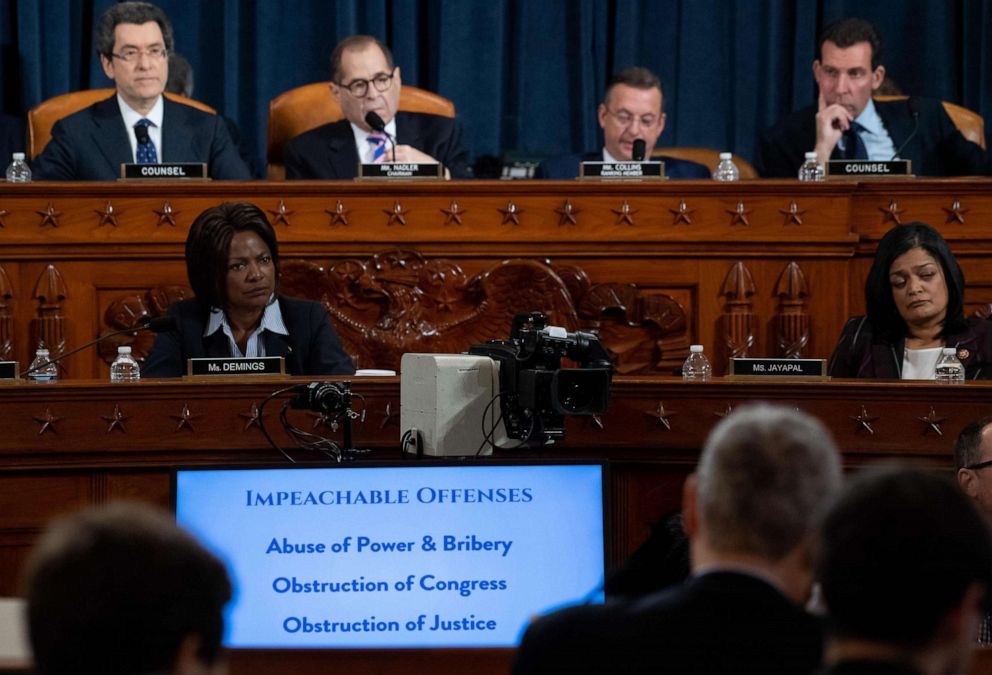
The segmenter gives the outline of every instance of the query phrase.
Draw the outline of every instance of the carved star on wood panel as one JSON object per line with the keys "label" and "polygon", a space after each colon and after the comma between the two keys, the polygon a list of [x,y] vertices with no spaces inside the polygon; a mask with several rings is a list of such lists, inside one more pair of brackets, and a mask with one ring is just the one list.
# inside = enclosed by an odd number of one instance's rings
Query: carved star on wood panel
{"label": "carved star on wood panel", "polygon": [[201,415],[193,414],[189,408],[188,404],[184,403],[179,415],[172,415],[170,416],[178,422],[176,429],[176,432],[181,431],[184,427],[193,433],[195,430],[192,423],[195,418],[201,417]]}
{"label": "carved star on wood panel", "polygon": [[48,202],[46,209],[43,211],[36,211],[36,213],[42,217],[40,227],[50,226],[54,228],[59,227],[58,218],[64,214],[56,210],[52,202]]}
{"label": "carved star on wood panel", "polygon": [[612,212],[617,215],[616,225],[620,225],[625,223],[630,226],[634,225],[633,216],[637,214],[637,210],[632,209],[628,202],[624,200],[619,209],[612,209]]}
{"label": "carved star on wood panel", "polygon": [[857,429],[864,429],[873,435],[875,431],[873,428],[872,423],[878,420],[879,416],[873,416],[868,413],[865,406],[861,404],[860,409],[860,413],[856,416],[849,416],[849,419],[857,423]]}
{"label": "carved star on wood panel", "polygon": [[111,433],[115,428],[120,430],[123,434],[128,432],[124,423],[130,416],[124,414],[117,403],[115,404],[113,412],[111,415],[101,415],[101,418],[105,421],[109,423],[106,433]]}
{"label": "carved star on wood panel", "polygon": [[883,222],[891,221],[897,225],[901,225],[901,214],[905,211],[899,208],[898,203],[893,199],[891,199],[889,205],[886,207],[879,207],[877,208],[884,213]]}
{"label": "carved star on wood panel", "polygon": [[452,200],[448,209],[441,209],[441,212],[445,214],[445,225],[449,225],[453,223],[458,225],[462,225],[462,217],[468,210],[461,208],[455,200]]}
{"label": "carved star on wood panel", "polygon": [[348,226],[349,224],[347,217],[348,211],[341,200],[338,199],[333,210],[325,209],[325,213],[329,215],[331,219],[330,226],[338,226],[336,225]]}
{"label": "carved star on wood panel", "polygon": [[53,414],[52,409],[46,406],[44,413],[40,416],[34,416],[34,420],[40,424],[38,435],[41,436],[47,431],[58,434],[58,431],[55,425],[64,418]]}
{"label": "carved star on wood panel", "polygon": [[99,227],[109,224],[116,228],[118,226],[117,217],[117,213],[115,208],[109,200],[102,211],[97,210],[93,211],[100,217]]}
{"label": "carved star on wood panel", "polygon": [[659,426],[663,426],[666,431],[671,431],[671,422],[670,418],[677,415],[678,413],[674,411],[666,411],[663,402],[659,401],[655,410],[642,412],[646,416],[658,420]]}
{"label": "carved star on wood panel", "polygon": [[932,430],[938,435],[942,437],[943,433],[940,424],[949,418],[943,417],[938,417],[933,406],[931,406],[928,415],[924,417],[917,417],[917,419],[926,425],[923,433],[927,433]]}
{"label": "carved star on wood panel", "polygon": [[800,210],[797,204],[793,199],[786,210],[780,209],[780,211],[785,217],[785,225],[795,225],[799,226],[803,224],[802,217],[806,210]]}
{"label": "carved star on wood panel", "polygon": [[284,201],[281,198],[275,210],[269,209],[268,212],[274,217],[273,224],[274,225],[281,223],[287,227],[290,225],[289,220],[289,216],[295,212],[288,209]]}
{"label": "carved star on wood panel", "polygon": [[688,225],[692,225],[692,215],[695,209],[689,209],[685,200],[680,200],[679,204],[677,209],[668,209],[673,215],[673,225],[678,225],[680,222]]}
{"label": "carved star on wood panel", "polygon": [[9,211],[4,209],[0,209],[0,227],[6,227],[5,217],[11,214]]}
{"label": "carved star on wood panel", "polygon": [[246,420],[243,431],[246,431],[253,426],[257,427],[261,430],[261,424],[263,417],[269,416],[262,414],[258,405],[254,402],[252,402],[249,411],[246,413],[239,413],[239,417],[240,417]]}
{"label": "carved star on wood panel", "polygon": [[959,200],[954,199],[950,207],[951,208],[943,208],[947,215],[945,222],[945,224],[950,224],[952,223],[965,224],[965,215],[971,210],[967,208],[963,208]]}
{"label": "carved star on wood panel", "polygon": [[563,226],[567,224],[577,225],[577,215],[580,211],[574,207],[570,200],[566,199],[562,206],[555,209],[555,212],[559,214],[559,226]]}
{"label": "carved star on wood panel", "polygon": [[511,200],[507,204],[506,209],[497,209],[503,216],[502,224],[507,224],[512,222],[515,225],[520,225],[520,215],[525,211],[521,209]]}
{"label": "carved star on wood panel", "polygon": [[179,214],[179,212],[175,210],[169,201],[166,201],[161,210],[152,210],[158,217],[157,227],[166,224],[175,227],[176,225],[176,218]]}
{"label": "carved star on wood panel", "polygon": [[405,211],[399,201],[395,201],[392,209],[384,209],[383,211],[388,217],[387,226],[391,226],[397,224],[404,226],[406,225],[406,217],[409,213],[409,210]]}
{"label": "carved star on wood panel", "polygon": [[749,226],[748,215],[752,212],[746,208],[743,200],[739,200],[735,208],[731,210],[729,209],[725,211],[732,216],[730,226],[740,225]]}

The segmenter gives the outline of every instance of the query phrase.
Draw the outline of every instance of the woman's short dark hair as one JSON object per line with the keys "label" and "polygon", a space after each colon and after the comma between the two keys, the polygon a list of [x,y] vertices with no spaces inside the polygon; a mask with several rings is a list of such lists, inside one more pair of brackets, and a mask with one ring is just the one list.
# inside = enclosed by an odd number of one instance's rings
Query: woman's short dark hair
{"label": "woman's short dark hair", "polygon": [[226,308],[228,300],[226,296],[226,277],[231,241],[236,233],[246,231],[256,233],[269,248],[278,280],[280,270],[278,248],[275,232],[263,211],[253,204],[242,202],[228,202],[207,209],[200,214],[193,223],[188,234],[185,252],[188,279],[198,300],[210,308]]}
{"label": "woman's short dark hair", "polygon": [[894,301],[889,274],[892,263],[900,256],[913,248],[921,248],[931,255],[941,266],[948,293],[948,302],[941,337],[965,330],[967,326],[963,313],[964,276],[958,263],[945,240],[937,230],[921,221],[895,227],[885,234],[878,246],[865,286],[865,295],[867,316],[875,334],[890,342],[895,342],[906,337],[909,330]]}

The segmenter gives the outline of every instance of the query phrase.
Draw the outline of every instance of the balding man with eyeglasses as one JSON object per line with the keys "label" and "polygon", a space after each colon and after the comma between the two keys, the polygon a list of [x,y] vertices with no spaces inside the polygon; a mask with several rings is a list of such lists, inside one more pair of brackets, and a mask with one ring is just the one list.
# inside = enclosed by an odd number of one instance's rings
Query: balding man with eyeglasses
{"label": "balding man with eyeglasses", "polygon": [[33,163],[35,178],[41,180],[90,180],[111,181],[120,177],[122,163],[207,163],[209,176],[215,179],[250,180],[250,172],[241,159],[222,117],[163,98],[168,75],[168,55],[173,46],[172,27],[165,13],[158,7],[144,2],[123,2],[111,6],[102,16],[95,29],[94,42],[105,73],[115,84],[116,94],[57,122],[53,127],[51,141]]}
{"label": "balding man with eyeglasses", "polygon": [[[288,179],[352,179],[356,177],[359,164],[392,161],[403,163],[441,163],[448,178],[470,178],[468,152],[464,144],[461,127],[455,119],[432,114],[398,111],[402,84],[400,70],[387,46],[372,36],[356,35],[344,39],[335,48],[331,57],[331,91],[342,111],[344,119],[317,127],[290,140],[283,151]],[[377,114],[385,126],[384,133],[373,130],[365,119],[370,112]]]}

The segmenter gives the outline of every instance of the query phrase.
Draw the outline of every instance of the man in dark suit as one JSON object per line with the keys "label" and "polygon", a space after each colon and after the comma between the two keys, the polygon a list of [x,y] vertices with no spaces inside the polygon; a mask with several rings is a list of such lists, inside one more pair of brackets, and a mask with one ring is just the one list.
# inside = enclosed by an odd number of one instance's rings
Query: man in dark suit
{"label": "man in dark suit", "polygon": [[[660,79],[648,69],[640,67],[630,67],[615,75],[608,84],[603,102],[598,106],[598,121],[604,136],[604,146],[601,151],[555,157],[542,162],[535,171],[534,179],[570,180],[579,176],[579,166],[583,161],[632,162],[633,142],[638,139],[645,141],[647,159],[665,127],[666,115],[663,111],[663,94]],[[671,178],[710,178],[710,169],[698,163],[663,156],[654,158],[665,162],[665,174]]]}
{"label": "man in dark suit", "polygon": [[830,25],[822,32],[818,44],[818,57],[812,65],[819,92],[818,103],[796,112],[760,134],[755,168],[764,177],[795,177],[807,151],[816,151],[819,163],[834,159],[888,160],[895,157],[911,160],[913,173],[924,176],[992,175],[992,155],[962,136],[939,101],[914,97],[895,101],[876,101],[871,97],[885,79],[885,67],[881,64],[882,42],[873,26],[863,19],[849,18]]}
{"label": "man in dark suit", "polygon": [[684,584],[635,600],[568,608],[535,621],[526,631],[517,655],[514,673],[655,673],[714,675],[748,673],[797,675],[811,672],[820,664],[822,634],[817,620],[802,609],[811,587],[811,546],[818,512],[839,488],[841,480],[839,455],[826,429],[817,420],[794,410],[763,405],[742,409],[723,420],[707,439],[696,472],[685,481],[682,515],[689,540],[693,576]]}
{"label": "man in dark suit", "polygon": [[116,95],[59,121],[53,127],[51,141],[32,164],[37,180],[114,180],[120,177],[121,163],[205,162],[213,179],[249,180],[252,176],[242,161],[221,117],[163,98],[168,73],[168,54],[173,48],[172,24],[160,8],[144,2],[125,2],[110,6],[97,24],[94,40],[104,72],[115,83]]}
{"label": "man in dark suit", "polygon": [[[468,153],[463,143],[461,127],[456,120],[436,115],[398,111],[401,83],[400,68],[394,64],[392,54],[387,46],[372,36],[354,35],[343,40],[336,46],[331,58],[331,91],[344,115],[344,119],[315,128],[290,140],[283,151],[288,179],[352,179],[357,175],[358,164],[393,160],[405,163],[442,163],[447,177],[469,179]],[[385,124],[386,134],[396,140],[395,149],[389,144],[386,137],[373,131],[364,118],[370,112],[376,113]]]}
{"label": "man in dark suit", "polygon": [[984,614],[992,581],[992,546],[987,525],[965,494],[947,476],[912,469],[892,467],[865,472],[850,483],[824,520],[816,569],[828,615],[830,638],[827,650],[827,667],[821,675],[941,675],[969,672],[968,663],[980,617]]}

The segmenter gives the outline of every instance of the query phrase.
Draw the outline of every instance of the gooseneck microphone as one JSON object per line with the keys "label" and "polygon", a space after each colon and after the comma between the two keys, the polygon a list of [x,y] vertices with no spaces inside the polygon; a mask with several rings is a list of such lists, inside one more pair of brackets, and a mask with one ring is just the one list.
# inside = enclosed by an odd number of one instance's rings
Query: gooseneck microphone
{"label": "gooseneck microphone", "polygon": [[136,124],[134,128],[136,138],[139,145],[144,145],[150,143],[150,137],[148,127],[143,124]]}
{"label": "gooseneck microphone", "polygon": [[364,121],[375,131],[384,134],[391,144],[392,152],[392,161],[395,162],[396,158],[395,151],[396,145],[394,137],[385,130],[385,123],[379,115],[373,111],[369,111],[365,116]]}
{"label": "gooseneck microphone", "polygon": [[914,127],[912,132],[895,152],[891,159],[895,160],[917,133],[919,129],[919,105],[917,99],[913,97],[909,97],[906,102],[908,109],[914,120]]}
{"label": "gooseneck microphone", "polygon": [[646,150],[646,142],[642,139],[639,138],[634,140],[632,151],[632,161],[642,162],[645,158]]}
{"label": "gooseneck microphone", "polygon": [[19,377],[24,377],[29,374],[45,367],[50,363],[56,364],[68,357],[112,337],[123,334],[147,330],[157,333],[175,330],[177,326],[177,322],[174,316],[164,316],[145,319],[137,326],[118,330],[101,336],[74,349],[35,367],[22,371]]}

